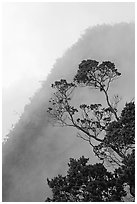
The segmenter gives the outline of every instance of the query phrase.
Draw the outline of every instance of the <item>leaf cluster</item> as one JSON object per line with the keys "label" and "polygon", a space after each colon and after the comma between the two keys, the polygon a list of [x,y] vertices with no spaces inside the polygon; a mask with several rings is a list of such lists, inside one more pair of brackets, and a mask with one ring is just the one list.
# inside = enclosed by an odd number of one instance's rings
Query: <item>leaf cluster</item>
{"label": "leaf cluster", "polygon": [[105,153],[107,148],[111,148],[114,151],[123,159],[125,159],[125,157],[131,150],[135,148],[134,146],[135,144],[135,106],[134,102],[129,102],[131,103],[127,103],[122,111],[121,116],[120,116],[118,121],[113,121],[108,125],[106,130],[106,134],[103,141],[99,145],[94,148],[94,150],[96,153],[96,154],[105,156]]}
{"label": "leaf cluster", "polygon": [[52,190],[53,194],[53,198],[47,198],[46,201],[55,202],[95,202],[122,201],[122,197],[126,195],[126,192],[125,192],[123,187],[117,178],[116,173],[114,174],[110,172],[107,171],[107,170],[102,164],[98,163],[93,165],[89,164],[87,164],[88,159],[83,157],[77,160],[75,159],[70,159],[70,161],[68,165],[69,169],[66,176],[63,176],[59,175],[53,179],[49,180],[50,179],[47,180],[49,186]]}
{"label": "leaf cluster", "polygon": [[73,80],[79,84],[83,84],[87,86],[90,86],[96,89],[100,89],[100,91],[105,90],[107,91],[109,87],[109,84],[115,79],[121,75],[121,73],[117,71],[116,67],[115,69],[115,64],[109,61],[105,61],[99,64],[100,63],[95,60],[89,60],[91,59],[86,60],[83,60],[80,64],[76,75]]}

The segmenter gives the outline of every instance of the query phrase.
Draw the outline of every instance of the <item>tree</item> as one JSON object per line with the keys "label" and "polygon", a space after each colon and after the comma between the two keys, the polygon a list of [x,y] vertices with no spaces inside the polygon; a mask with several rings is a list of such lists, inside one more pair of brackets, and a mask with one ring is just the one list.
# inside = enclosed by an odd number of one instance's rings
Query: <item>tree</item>
{"label": "tree", "polygon": [[[118,121],[112,121],[107,127],[105,136],[102,142],[98,145],[94,147],[94,151],[101,159],[101,157],[109,159],[110,163],[116,163],[120,166],[124,164],[123,163],[125,160],[127,156],[135,147],[135,106],[134,102],[130,102],[125,105],[124,109],[123,109]],[[113,150],[113,154],[112,153],[111,149]],[[105,154],[108,154],[109,151],[109,156]],[[114,154],[115,151],[116,154]],[[118,157],[119,155],[119,159]]]}
{"label": "tree", "polygon": [[121,181],[116,177],[118,177],[116,171],[115,174],[107,171],[107,169],[102,165],[104,164],[98,163],[93,165],[89,164],[87,164],[88,159],[83,157],[82,156],[79,160],[74,159],[70,159],[70,161],[68,165],[69,169],[66,176],[63,176],[59,175],[53,179],[49,180],[50,179],[47,179],[49,187],[52,189],[53,196],[52,198],[48,198],[47,197],[46,202],[85,202],[89,201],[94,202],[111,202],[118,201],[116,202],[122,201],[123,196],[127,195],[126,194]]}
{"label": "tree", "polygon": [[[109,95],[109,91],[111,83],[121,75],[115,67],[114,63],[107,61],[100,63],[94,60],[83,60],[80,64],[77,73],[74,78],[72,82],[68,83],[65,79],[61,79],[60,81],[56,81],[52,86],[55,91],[53,96],[50,101],[50,106],[48,112],[50,116],[51,122],[64,126],[73,127],[79,130],[77,136],[88,142],[91,146],[95,154],[105,165],[109,163],[109,164],[118,169],[119,174],[119,178],[124,185],[125,183],[130,186],[130,191],[133,197],[134,193],[135,186],[134,182],[129,182],[132,180],[127,172],[129,172],[130,166],[130,162],[132,162],[132,171],[134,174],[135,164],[135,160],[133,159],[131,160],[135,148],[135,106],[134,102],[127,103],[119,116],[117,107],[120,99],[117,95],[114,95],[113,101],[110,100]],[[76,91],[78,87],[90,87],[90,89],[95,89],[104,95],[106,103],[106,107],[103,107],[102,104],[82,104],[78,107],[74,107],[72,104],[72,100],[74,92]]]}

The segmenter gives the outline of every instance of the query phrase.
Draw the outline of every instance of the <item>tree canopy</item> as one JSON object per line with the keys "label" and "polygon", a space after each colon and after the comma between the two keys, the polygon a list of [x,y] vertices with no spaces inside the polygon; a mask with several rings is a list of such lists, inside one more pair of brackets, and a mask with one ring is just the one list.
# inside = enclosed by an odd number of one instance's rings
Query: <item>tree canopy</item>
{"label": "tree canopy", "polygon": [[[118,104],[120,99],[118,95],[114,95],[113,100],[110,99],[109,95],[109,91],[112,82],[120,77],[121,73],[116,69],[115,64],[109,61],[105,61],[101,63],[94,60],[88,60],[83,60],[80,64],[77,72],[72,82],[68,82],[64,79],[55,82],[52,87],[55,91],[53,96],[50,101],[50,106],[48,110],[49,115],[52,123],[58,124],[62,126],[74,127],[79,131],[77,136],[88,142],[91,146],[94,153],[103,163],[102,165],[106,165],[108,163],[115,168],[115,173],[119,179],[121,188],[125,183],[130,186],[130,192],[132,196],[135,196],[135,184],[134,180],[135,158],[134,154],[135,144],[135,105],[132,101],[126,104],[121,113],[122,114],[118,114]],[[75,107],[72,103],[73,94],[77,89],[79,87],[89,87],[98,91],[104,94],[104,98],[106,102],[106,107],[99,103],[93,104],[82,104],[81,103],[79,107]],[[52,188],[52,182],[48,181],[49,186]],[[92,195],[89,201],[94,200]],[[100,165],[99,168],[106,168]],[[107,198],[101,197],[99,199],[105,199]],[[97,166],[94,166],[94,172]]]}
{"label": "tree canopy", "polygon": [[47,198],[46,201],[49,202],[85,202],[89,201],[94,202],[99,202],[118,201],[116,202],[122,201],[122,197],[126,195],[126,193],[124,189],[122,184],[119,179],[117,179],[118,175],[117,175],[116,171],[114,175],[113,173],[107,171],[107,169],[102,165],[104,164],[98,163],[93,165],[89,164],[87,164],[88,160],[87,158],[82,157],[78,160],[74,159],[70,159],[70,161],[68,165],[69,169],[66,176],[59,175],[53,179],[49,180],[50,179],[47,180],[49,186],[52,190],[53,194],[53,198]]}

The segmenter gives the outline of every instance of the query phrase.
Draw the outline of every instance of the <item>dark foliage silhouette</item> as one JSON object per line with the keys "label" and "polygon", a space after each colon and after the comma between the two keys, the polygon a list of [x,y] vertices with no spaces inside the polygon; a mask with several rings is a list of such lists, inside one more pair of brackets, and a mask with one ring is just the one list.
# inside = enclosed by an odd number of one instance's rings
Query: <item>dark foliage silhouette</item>
{"label": "dark foliage silhouette", "polygon": [[[96,60],[87,60],[83,60],[79,65],[77,73],[74,78],[72,82],[68,83],[65,79],[61,79],[60,81],[56,81],[52,86],[55,90],[54,95],[50,101],[51,105],[48,110],[50,117],[52,123],[75,128],[80,131],[77,136],[90,143],[92,147],[95,154],[104,164],[108,163],[113,166],[117,175],[117,181],[122,186],[126,185],[130,185],[130,192],[133,197],[135,196],[134,190],[135,190],[134,176],[135,162],[134,157],[135,139],[135,107],[134,102],[127,103],[119,116],[118,111],[118,104],[120,99],[118,95],[115,95],[112,101],[109,96],[109,91],[111,83],[122,74],[116,69],[115,64],[109,61],[105,61],[99,64]],[[80,104],[79,108],[72,105],[74,93],[80,87],[89,87],[98,91],[102,94],[103,93],[105,98],[106,104],[105,108],[101,103],[91,104]],[[99,199],[103,201],[104,197],[94,199],[90,197],[89,201],[99,201]],[[52,180],[51,183],[48,179],[48,184],[52,189],[52,185],[49,185],[56,180]],[[121,198],[116,198],[116,200],[120,200]],[[57,177],[58,179],[63,177]],[[113,201],[113,196],[111,196],[111,197]],[[83,196],[82,199],[86,199]],[[108,200],[111,198],[107,198]]]}
{"label": "dark foliage silhouette", "polygon": [[71,159],[69,165],[68,163],[69,169],[66,176],[63,176],[59,175],[53,179],[49,180],[50,179],[47,180],[49,186],[52,190],[53,196],[53,198],[47,198],[46,201],[53,202],[84,202],[88,201],[95,202],[122,201],[122,197],[126,195],[126,193],[124,190],[122,183],[118,178],[117,180],[118,176],[117,173],[114,174],[110,172],[108,172],[106,168],[100,163],[94,164],[95,165],[87,164],[88,159],[81,157],[79,160]]}
{"label": "dark foliage silhouette", "polygon": [[130,102],[129,104],[128,102],[122,111],[121,116],[120,116],[118,121],[112,121],[109,125],[106,130],[106,134],[103,141],[97,146],[94,149],[97,154],[106,157],[105,151],[109,148],[113,149],[119,156],[119,159],[118,156],[116,161],[116,155],[114,155],[109,158],[111,163],[114,161],[113,157],[114,158],[115,157],[115,163],[117,160],[117,164],[119,164],[123,163],[123,159],[125,162],[125,157],[126,159],[128,153],[131,153],[132,149],[133,151],[135,147],[135,106],[134,102]]}
{"label": "dark foliage silhouette", "polygon": [[122,164],[121,168],[116,169],[117,174],[118,172],[119,178],[123,184],[125,184],[129,185],[130,189],[130,193],[134,198],[135,196],[135,150],[132,150],[132,153],[127,155],[123,161],[123,166]]}

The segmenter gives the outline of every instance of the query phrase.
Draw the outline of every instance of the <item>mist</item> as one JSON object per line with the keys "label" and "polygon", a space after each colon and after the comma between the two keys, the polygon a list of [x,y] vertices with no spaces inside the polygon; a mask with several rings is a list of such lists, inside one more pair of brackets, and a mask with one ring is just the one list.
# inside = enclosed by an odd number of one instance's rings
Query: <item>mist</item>
{"label": "mist", "polygon": [[[61,58],[57,59],[46,81],[43,82],[40,89],[35,94],[28,105],[25,106],[24,111],[15,127],[9,133],[9,139],[3,146],[3,166],[2,179],[3,201],[12,202],[43,202],[51,193],[46,181],[47,177],[51,178],[59,174],[65,174],[70,157],[78,158],[83,155],[90,158],[90,163],[98,162],[97,158],[93,155],[92,150],[89,144],[76,137],[77,132],[75,129],[58,127],[54,127],[48,122],[47,109],[49,106],[49,100],[52,94],[51,84],[56,80],[64,78],[71,82],[78,68],[78,64],[84,59],[94,59],[100,62],[104,60],[109,60],[114,63],[122,75],[119,80],[115,81],[112,85],[110,95],[119,94],[122,98],[120,105],[120,110],[125,104],[133,99],[135,90],[135,50],[134,46],[135,42],[134,29],[134,23],[119,23],[121,24],[109,25],[103,25],[97,26],[87,29],[81,37],[72,47],[67,50]],[[75,103],[76,104],[83,99],[84,94],[91,94],[91,102],[98,99],[99,103],[103,102],[102,97],[94,91],[87,89],[86,93],[81,91]]]}

